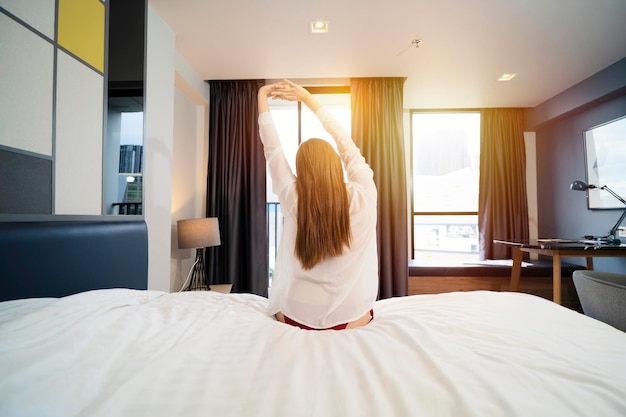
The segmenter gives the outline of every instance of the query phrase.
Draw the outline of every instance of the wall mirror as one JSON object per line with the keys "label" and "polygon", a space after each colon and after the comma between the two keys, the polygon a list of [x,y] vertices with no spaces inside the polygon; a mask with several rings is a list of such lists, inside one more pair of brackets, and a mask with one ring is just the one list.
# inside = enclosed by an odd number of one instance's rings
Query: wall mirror
{"label": "wall mirror", "polygon": [[[626,199],[626,116],[584,131],[584,143],[587,183],[599,187],[606,186],[620,196]],[[623,204],[608,192],[597,188],[588,190],[588,208],[595,209],[624,208]]]}
{"label": "wall mirror", "polygon": [[108,100],[107,112],[105,120],[105,138],[103,152],[103,200],[102,215],[142,215],[143,181],[144,107],[145,58],[147,4],[146,0],[109,0],[107,96]]}

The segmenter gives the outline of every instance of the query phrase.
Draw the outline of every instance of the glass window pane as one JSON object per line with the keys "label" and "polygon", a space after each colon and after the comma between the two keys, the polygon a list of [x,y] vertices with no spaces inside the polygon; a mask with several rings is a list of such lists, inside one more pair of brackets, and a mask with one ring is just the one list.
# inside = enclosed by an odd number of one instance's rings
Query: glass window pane
{"label": "glass window pane", "polygon": [[413,178],[414,212],[478,212],[478,190],[480,139],[480,113],[475,112],[447,113],[412,113]]}
{"label": "glass window pane", "polygon": [[[351,130],[351,119],[350,98],[350,94],[325,94],[321,95],[314,95],[317,99],[336,119],[346,131],[350,134]],[[336,148],[334,142],[329,134],[324,129],[314,114],[306,106],[302,106],[302,140],[306,140],[312,138],[320,138],[328,141]]]}
{"label": "glass window pane", "polygon": [[[285,154],[293,170],[295,170],[295,156],[298,144],[298,115],[297,102],[277,101],[270,101],[271,114]],[[272,185],[271,178],[267,170],[266,177],[266,202],[278,202],[278,198],[272,191]]]}
{"label": "glass window pane", "polygon": [[[414,250],[413,257],[419,265],[452,265],[478,261],[479,257],[477,215],[478,201],[480,139],[480,112],[446,112],[415,112],[411,113],[413,174],[413,246]],[[451,215],[455,212],[473,213],[470,215]]]}
{"label": "glass window pane", "polygon": [[477,215],[414,215],[414,258],[421,265],[436,265],[459,264],[465,262],[474,262],[478,260],[478,240]]}

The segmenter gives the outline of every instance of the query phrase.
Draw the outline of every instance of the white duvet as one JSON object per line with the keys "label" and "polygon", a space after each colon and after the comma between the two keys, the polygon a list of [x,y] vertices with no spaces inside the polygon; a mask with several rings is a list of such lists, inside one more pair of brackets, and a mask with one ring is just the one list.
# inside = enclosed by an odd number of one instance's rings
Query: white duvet
{"label": "white duvet", "polygon": [[378,301],[375,310],[375,320],[366,327],[341,331],[306,331],[277,322],[265,314],[267,299],[252,295],[209,292],[168,293],[117,289],[93,291],[59,299],[32,299],[0,303],[0,416],[152,416],[272,416],[531,416],[626,416],[626,333],[540,298],[516,293],[475,292],[412,296]]}

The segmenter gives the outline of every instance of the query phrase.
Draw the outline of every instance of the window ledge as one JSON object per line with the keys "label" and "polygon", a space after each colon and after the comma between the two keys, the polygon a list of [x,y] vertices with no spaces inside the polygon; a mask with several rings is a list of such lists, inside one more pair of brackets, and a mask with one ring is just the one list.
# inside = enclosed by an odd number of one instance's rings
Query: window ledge
{"label": "window ledge", "polygon": [[[413,260],[409,260],[409,276],[413,277],[426,276],[511,276],[511,266],[503,265],[485,265],[469,264],[447,265],[436,266],[432,265],[419,265]],[[522,267],[521,276],[541,276],[551,277],[553,272],[551,261],[532,261],[530,265]],[[571,276],[575,270],[587,269],[583,266],[565,262],[561,262],[562,276]]]}

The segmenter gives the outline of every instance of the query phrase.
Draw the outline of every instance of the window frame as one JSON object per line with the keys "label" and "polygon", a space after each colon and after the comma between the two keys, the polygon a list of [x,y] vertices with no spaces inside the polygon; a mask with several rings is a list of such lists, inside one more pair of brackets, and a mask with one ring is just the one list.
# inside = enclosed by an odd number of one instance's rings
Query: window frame
{"label": "window frame", "polygon": [[[430,113],[434,114],[455,113],[481,113],[481,109],[467,108],[435,109],[432,108],[428,109],[409,109],[409,131],[410,135],[409,146],[409,174],[411,179],[410,198],[411,215],[410,218],[410,244],[411,248],[410,255],[410,260],[415,260],[415,220],[416,216],[478,216],[478,209],[475,211],[415,211],[414,190],[415,183],[414,180],[414,161],[413,157],[414,153],[413,122],[413,115],[419,113]],[[482,116],[480,122],[482,126]]]}

